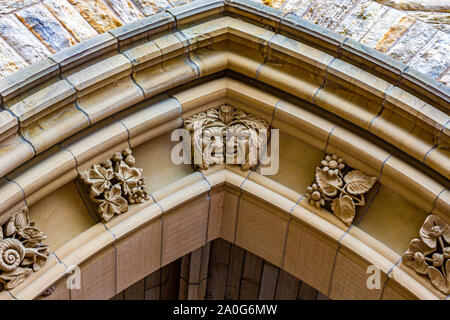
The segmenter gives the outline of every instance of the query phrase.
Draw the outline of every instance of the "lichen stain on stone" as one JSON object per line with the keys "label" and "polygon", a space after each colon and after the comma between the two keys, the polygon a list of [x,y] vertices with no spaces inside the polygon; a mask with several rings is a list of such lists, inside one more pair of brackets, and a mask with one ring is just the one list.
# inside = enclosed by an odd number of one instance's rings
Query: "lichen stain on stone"
{"label": "lichen stain on stone", "polygon": [[134,7],[130,1],[131,0],[106,0],[110,7],[114,9],[115,11],[124,22],[125,23],[130,23],[134,21],[143,17],[143,15]]}
{"label": "lichen stain on stone", "polygon": [[98,34],[94,29],[81,15],[71,4],[65,0],[46,0],[42,3],[70,33],[75,39],[79,42],[86,40]]}
{"label": "lichen stain on stone", "polygon": [[118,27],[122,26],[122,22],[116,18],[113,12],[102,2],[98,0],[68,0],[71,4],[75,6],[80,13],[88,22],[98,33],[103,33]]}
{"label": "lichen stain on stone", "polygon": [[21,20],[30,31],[34,34],[54,53],[75,44],[76,42],[74,38],[70,34],[57,20],[53,18],[48,10],[44,6],[36,5],[38,6],[29,7],[23,10],[16,12],[17,17]]}
{"label": "lichen stain on stone", "polygon": [[405,33],[408,29],[415,21],[415,20],[407,16],[403,16],[397,24],[392,25],[388,32],[375,44],[375,49],[380,51],[384,53],[390,48],[399,37]]}
{"label": "lichen stain on stone", "polygon": [[149,16],[158,13],[159,11],[167,9],[171,7],[170,3],[166,0],[151,0],[153,1],[147,0],[135,0],[135,2],[146,16]]}
{"label": "lichen stain on stone", "polygon": [[5,14],[10,13],[23,8],[39,2],[42,0],[0,0],[0,12],[1,14]]}

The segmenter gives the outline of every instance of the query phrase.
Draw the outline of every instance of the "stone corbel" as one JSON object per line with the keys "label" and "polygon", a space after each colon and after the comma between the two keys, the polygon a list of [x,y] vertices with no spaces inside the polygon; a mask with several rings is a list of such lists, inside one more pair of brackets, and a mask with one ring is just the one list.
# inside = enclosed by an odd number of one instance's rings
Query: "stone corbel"
{"label": "stone corbel", "polygon": [[145,187],[145,182],[142,176],[143,169],[133,167],[136,159],[132,156],[132,152],[128,147],[122,152],[117,152],[109,159],[100,164],[95,164],[90,168],[81,172],[80,177],[83,182],[89,186],[89,196],[91,200],[97,204],[98,213],[103,222],[107,222],[117,215],[127,212],[129,205],[141,203],[150,199],[150,197]]}
{"label": "stone corbel", "polygon": [[[270,137],[269,124],[261,118],[229,105],[223,105],[218,108],[213,108],[192,116],[185,120],[184,124],[184,128],[189,130],[191,136],[192,158],[194,166],[199,169],[206,170],[212,165],[225,163],[230,164],[236,164],[240,165],[242,170],[247,170],[252,169],[258,165],[260,152],[263,146],[262,130],[265,130],[266,138],[266,143]],[[200,161],[196,161],[195,156],[197,154],[201,156]],[[234,139],[227,140],[227,136]]]}
{"label": "stone corbel", "polygon": [[419,232],[419,238],[413,239],[409,244],[407,251],[403,254],[402,259],[403,263],[414,270],[419,274],[427,276],[433,285],[438,289],[445,294],[450,294],[450,225],[437,215],[429,215],[424,222]]}
{"label": "stone corbel", "polygon": [[343,158],[338,157],[335,153],[331,155],[326,155],[320,167],[316,167],[315,179],[311,186],[307,187],[307,192],[305,196],[309,200],[309,204],[319,209],[323,207],[331,209],[335,215],[347,225],[351,225],[354,219],[356,212],[356,206],[363,206],[365,202],[364,194],[368,192],[374,185],[377,179],[376,177],[369,176],[358,170],[353,170],[346,166]]}
{"label": "stone corbel", "polygon": [[28,209],[24,207],[10,218],[7,223],[0,227],[0,282],[4,289],[10,290],[16,287],[20,284],[31,274],[37,271],[45,265],[49,255],[48,246],[41,244],[46,237],[44,233],[34,226],[34,222],[30,221],[28,214]]}

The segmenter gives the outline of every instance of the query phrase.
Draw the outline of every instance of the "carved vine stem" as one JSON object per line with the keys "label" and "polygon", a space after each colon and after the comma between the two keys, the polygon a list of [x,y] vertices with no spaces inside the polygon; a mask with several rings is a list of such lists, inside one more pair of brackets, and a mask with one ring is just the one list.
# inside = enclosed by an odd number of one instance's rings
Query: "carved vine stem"
{"label": "carved vine stem", "polygon": [[0,282],[4,288],[9,290],[15,288],[27,278],[32,272],[36,272],[46,263],[49,254],[47,246],[40,242],[47,238],[41,231],[34,226],[34,222],[30,221],[28,214],[28,209],[24,207],[10,218],[7,223],[0,228]]}

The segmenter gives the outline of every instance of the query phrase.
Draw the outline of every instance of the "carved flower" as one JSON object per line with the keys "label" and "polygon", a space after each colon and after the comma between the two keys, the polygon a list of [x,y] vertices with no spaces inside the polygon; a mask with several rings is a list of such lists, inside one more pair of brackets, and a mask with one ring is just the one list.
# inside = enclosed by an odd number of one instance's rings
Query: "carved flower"
{"label": "carved flower", "polygon": [[117,184],[112,187],[110,191],[106,191],[104,194],[104,199],[98,200],[94,200],[99,203],[98,212],[105,222],[109,221],[114,215],[118,215],[123,213],[128,210],[128,204],[125,198],[121,197],[121,188],[119,184]]}
{"label": "carved flower", "polygon": [[449,259],[450,259],[450,247],[447,247],[443,249],[443,252],[444,258]]}
{"label": "carved flower", "polygon": [[5,236],[7,237],[11,237],[15,236],[16,233],[19,232],[30,225],[30,221],[28,215],[28,211],[26,207],[23,207],[20,211],[14,214],[8,221],[5,227]]}
{"label": "carved flower", "polygon": [[133,189],[137,186],[138,181],[140,180],[143,169],[134,168],[130,167],[125,163],[121,162],[118,167],[116,172],[114,174],[117,179],[122,187],[122,188],[124,195],[128,195],[131,191]]}
{"label": "carved flower", "polygon": [[114,176],[113,170],[110,168],[106,168],[100,165],[95,165],[90,169],[86,170],[81,173],[81,177],[84,182],[91,185],[91,196],[98,196],[111,187],[111,183],[110,180],[112,180]]}
{"label": "carved flower", "polygon": [[10,272],[16,269],[20,265],[22,261],[25,256],[25,248],[22,243],[18,239],[12,238],[8,238],[0,241],[0,271]]}
{"label": "carved flower", "polygon": [[[439,238],[442,237],[448,243],[450,243],[450,229],[443,219],[438,216],[434,215],[429,215],[424,222],[422,227],[419,232],[420,236],[424,243],[426,243],[428,247],[435,249],[436,247],[437,241],[443,241]],[[442,248],[445,247],[441,243]]]}
{"label": "carved flower", "polygon": [[325,205],[325,200],[322,194],[319,189],[318,185],[315,183],[313,183],[312,186],[307,187],[307,192],[305,195],[308,200],[309,198],[309,205],[314,206],[319,209],[323,206]]}
{"label": "carved flower", "polygon": [[322,168],[323,172],[327,173],[328,175],[333,176],[333,175],[337,176],[339,172],[339,170],[341,170],[346,166],[343,162],[344,158],[338,158],[337,154],[333,154],[331,155],[326,155],[325,159],[321,161]]}
{"label": "carved flower", "polygon": [[430,254],[433,250],[427,247],[427,245],[420,239],[413,239],[409,244],[408,249],[403,255],[403,262],[410,267],[414,269],[418,273],[426,275],[428,272],[428,266],[426,262],[426,255]]}
{"label": "carved flower", "polygon": [[444,257],[443,255],[438,253],[434,253],[432,256],[432,260],[434,268],[435,267],[439,267],[443,265],[444,261]]}

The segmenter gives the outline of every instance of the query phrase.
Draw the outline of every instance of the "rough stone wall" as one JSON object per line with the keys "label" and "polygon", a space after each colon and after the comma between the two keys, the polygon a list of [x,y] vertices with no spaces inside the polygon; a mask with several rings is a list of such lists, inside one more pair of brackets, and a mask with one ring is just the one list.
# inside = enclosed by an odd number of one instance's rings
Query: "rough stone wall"
{"label": "rough stone wall", "polygon": [[[413,67],[419,71],[450,86],[450,34],[445,24],[450,13],[450,0],[375,0],[379,2],[369,0],[254,0],[300,17],[361,42]],[[0,0],[0,78],[63,49],[101,33],[169,8],[197,0]],[[427,12],[428,18],[420,17],[420,12]]]}
{"label": "rough stone wall", "polygon": [[[432,78],[441,81],[450,87],[450,34],[436,28],[431,24],[419,20],[406,8],[419,8],[419,4],[430,9],[450,12],[450,0],[377,0],[378,2],[368,0],[256,0],[288,13],[293,14],[365,44],[382,52],[414,68]],[[390,6],[378,3],[384,2]],[[407,2],[411,6],[406,6]]]}

